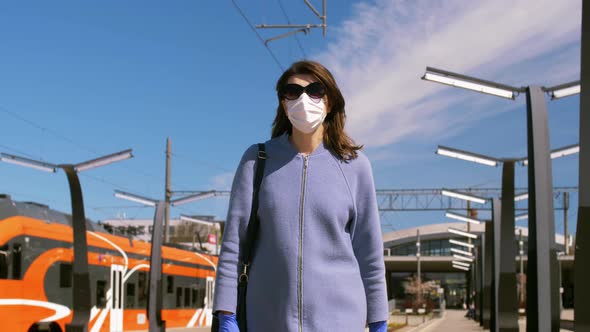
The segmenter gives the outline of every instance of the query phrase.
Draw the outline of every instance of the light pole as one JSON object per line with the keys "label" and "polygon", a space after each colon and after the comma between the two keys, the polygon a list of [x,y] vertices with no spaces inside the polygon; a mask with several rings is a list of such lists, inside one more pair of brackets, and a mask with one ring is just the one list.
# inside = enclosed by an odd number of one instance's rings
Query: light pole
{"label": "light pole", "polygon": [[0,154],[0,160],[9,163],[55,173],[58,168],[62,169],[66,174],[68,180],[71,199],[74,256],[73,269],[73,314],[72,321],[66,327],[66,332],[86,332],[90,316],[91,302],[90,281],[88,269],[88,248],[86,236],[87,229],[83,198],[80,182],[78,176],[78,172],[84,171],[103,166],[133,157],[131,149],[104,156],[77,164],[61,164],[57,165],[4,153]]}
{"label": "light pole", "polygon": [[[495,259],[497,271],[497,304],[498,316],[496,330],[501,331],[518,331],[518,309],[516,295],[516,273],[513,259],[516,255],[516,248],[514,242],[514,226],[515,221],[514,210],[515,193],[514,188],[514,164],[519,159],[499,159],[474,153],[442,146],[438,146],[437,154],[495,167],[499,164],[503,164],[502,178],[502,192],[501,209],[497,209],[498,202],[493,206],[493,210],[496,215],[500,215],[501,222],[494,223],[494,251],[498,259]],[[469,218],[463,218],[464,220],[474,222]]]}
{"label": "light pole", "polygon": [[528,264],[530,273],[527,282],[527,331],[558,331],[560,327],[560,320],[558,309],[556,286],[557,282],[555,238],[552,189],[552,174],[549,150],[549,134],[547,109],[545,99],[545,93],[549,94],[554,98],[559,98],[575,94],[580,91],[576,87],[580,82],[573,82],[549,88],[537,86],[515,87],[434,68],[427,67],[423,79],[509,99],[514,99],[520,93],[526,93],[527,111],[527,133],[528,159],[531,164],[528,169],[529,193],[529,213],[530,217],[529,230]]}
{"label": "light pole", "polygon": [[[482,280],[483,284],[482,305],[482,325],[492,331],[496,331],[500,329],[499,303],[498,299],[500,296],[499,290],[500,272],[502,257],[500,256],[501,226],[502,211],[501,206],[501,200],[494,198],[491,199],[492,207],[492,222],[485,222],[485,236],[482,237],[482,245],[483,251],[482,255],[484,266]],[[442,194],[446,196],[458,198],[472,202],[483,204],[489,199],[475,196],[471,194],[458,192],[449,190],[443,190]],[[459,216],[456,214],[447,212],[447,217],[457,219],[476,224],[484,222],[475,218],[468,216]],[[460,232],[449,227],[448,231],[455,234],[465,236],[471,239],[476,239],[478,236],[468,233]],[[450,239],[450,243],[464,246],[470,249],[474,248],[473,244]],[[467,160],[468,155],[464,151],[456,150],[454,152],[461,152],[461,156],[466,158],[458,158]],[[443,149],[441,154],[446,154]],[[492,162],[487,164],[492,166]]]}
{"label": "light pole", "polygon": [[[145,205],[155,207],[155,212],[153,222],[152,230],[150,261],[150,272],[148,298],[147,312],[149,324],[149,332],[165,332],[166,328],[166,322],[162,320],[162,314],[161,316],[163,295],[162,290],[162,244],[164,232],[163,224],[165,217],[167,204],[165,200],[157,200],[143,196],[138,195],[116,190],[114,196],[118,198],[124,199]],[[171,206],[177,206],[198,200],[215,196],[215,192],[206,192],[187,196],[170,201]]]}
{"label": "light pole", "polygon": [[590,134],[589,130],[590,126],[590,4],[586,1],[582,1],[581,66],[581,71],[580,118],[579,133],[580,145],[579,168],[579,190],[576,240],[575,251],[574,282],[576,294],[584,294],[574,298],[575,318],[575,331],[590,331],[590,298],[586,295],[590,293],[590,264],[586,263],[590,261]]}
{"label": "light pole", "polygon": [[[528,215],[515,216],[515,202],[528,198],[528,193],[515,196],[514,181],[514,167],[516,162],[520,162],[524,165],[528,165],[528,160],[524,158],[495,158],[442,146],[438,146],[437,154],[491,166],[503,165],[502,175],[501,214],[501,222],[494,225],[495,234],[494,239],[495,248],[500,248],[497,253],[500,257],[498,269],[498,288],[500,292],[498,300],[498,311],[501,318],[498,329],[505,331],[518,331],[518,304],[516,296],[516,271],[513,263],[508,257],[516,257],[516,248],[514,242],[514,235],[515,221],[528,218]],[[571,145],[550,151],[550,158],[554,159],[574,154],[579,151],[579,145]],[[460,216],[451,212],[447,212],[447,216],[456,219],[465,221],[469,223],[477,223],[478,221],[468,216]]]}
{"label": "light pole", "polygon": [[155,207],[155,212],[153,220],[150,259],[149,283],[148,294],[147,314],[149,323],[149,332],[165,332],[166,327],[166,323],[162,318],[161,312],[162,308],[162,259],[161,251],[163,232],[163,221],[166,211],[166,205],[165,201],[157,200],[121,191],[115,191],[115,197],[143,204],[144,205]]}

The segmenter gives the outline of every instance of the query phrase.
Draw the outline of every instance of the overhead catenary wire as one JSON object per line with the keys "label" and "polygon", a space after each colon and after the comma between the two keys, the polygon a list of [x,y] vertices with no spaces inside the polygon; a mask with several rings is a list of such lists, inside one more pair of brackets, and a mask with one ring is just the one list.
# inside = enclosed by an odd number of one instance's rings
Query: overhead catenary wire
{"label": "overhead catenary wire", "polygon": [[[98,151],[83,145],[68,137],[63,135],[56,131],[50,128],[41,125],[33,121],[15,113],[0,105],[0,112],[2,112],[43,132],[44,133],[48,133],[54,137],[66,142],[74,146],[83,151],[90,153],[94,155],[102,155]],[[121,165],[122,168],[133,171],[133,174],[137,174],[147,178],[155,179],[159,181],[162,180],[162,177],[139,170],[135,169],[132,169],[125,165]],[[36,158],[39,160],[43,160],[43,158]]]}
{"label": "overhead catenary wire", "polygon": [[69,143],[86,152],[99,155],[97,151],[81,145],[78,142],[63,135],[58,132],[51,129],[43,126],[33,121],[23,117],[9,110],[4,107],[0,106],[0,111],[11,116],[12,117],[25,123],[35,128],[40,130],[45,133],[49,133],[53,136],[64,141]]}
{"label": "overhead catenary wire", "polygon": [[265,42],[264,38],[260,35],[254,26],[247,17],[235,0],[231,0],[233,5],[239,13],[247,23],[253,32],[255,33],[262,44],[267,50],[278,66],[282,73],[284,70],[284,68],[274,53],[268,46]]}
{"label": "overhead catenary wire", "polygon": [[37,158],[34,156],[21,150],[17,149],[4,145],[0,144],[0,148],[5,149],[9,151],[13,152],[25,157],[32,158],[32,159],[43,160],[38,158]]}
{"label": "overhead catenary wire", "polygon": [[[292,24],[291,23],[290,19],[286,11],[282,2],[282,0],[277,0],[283,14],[288,24]],[[304,59],[308,58],[307,57],[306,53],[297,35],[294,35],[294,36],[299,47],[303,55]]]}
{"label": "overhead catenary wire", "polygon": [[210,168],[220,170],[226,172],[235,172],[223,166],[207,161],[196,159],[182,155],[172,152],[171,155],[179,159],[183,159],[184,160],[195,164],[199,166],[209,167]]}

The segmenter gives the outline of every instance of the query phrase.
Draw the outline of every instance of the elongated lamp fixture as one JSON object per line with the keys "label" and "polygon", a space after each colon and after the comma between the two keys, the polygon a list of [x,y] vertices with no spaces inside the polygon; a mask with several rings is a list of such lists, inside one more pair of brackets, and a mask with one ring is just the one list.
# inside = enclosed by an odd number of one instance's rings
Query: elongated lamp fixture
{"label": "elongated lamp fixture", "polygon": [[483,93],[497,96],[509,99],[515,99],[521,89],[513,87],[475,78],[446,71],[430,67],[427,67],[424,75],[422,79],[471,90]]}
{"label": "elongated lamp fixture", "polygon": [[[578,153],[580,149],[578,144],[573,144],[575,145],[571,145],[556,149],[550,151],[550,158],[553,159],[559,158],[567,156]],[[528,165],[528,159],[523,159],[522,162],[523,165],[526,166]]]}
{"label": "elongated lamp fixture", "polygon": [[485,204],[487,200],[487,199],[469,194],[451,190],[446,189],[442,189],[440,193],[444,196],[456,198],[470,201],[481,204]]}
{"label": "elongated lamp fixture", "polygon": [[519,201],[528,199],[528,193],[524,193],[522,194],[516,195],[514,199],[515,201]]}
{"label": "elongated lamp fixture", "polygon": [[180,215],[180,220],[190,222],[199,224],[207,226],[212,226],[218,228],[219,228],[219,223],[215,221],[211,222],[202,220],[188,216],[184,215]]}
{"label": "elongated lamp fixture", "polygon": [[456,240],[452,239],[449,239],[449,242],[453,244],[463,246],[469,248],[474,248],[474,245],[469,243]]}
{"label": "elongated lamp fixture", "polygon": [[115,192],[114,196],[118,198],[124,199],[142,204],[149,206],[156,206],[157,201],[152,199],[137,195],[117,190],[115,190]]}
{"label": "elongated lamp fixture", "polygon": [[458,235],[466,237],[473,239],[477,239],[477,235],[473,234],[463,231],[450,227],[448,228],[448,232]]}
{"label": "elongated lamp fixture", "polygon": [[499,162],[497,159],[487,156],[473,153],[457,149],[447,147],[439,145],[437,149],[436,154],[440,155],[459,159],[469,161],[486,165],[494,167],[498,166]]}
{"label": "elongated lamp fixture", "polygon": [[545,88],[544,91],[548,93],[552,100],[566,97],[581,93],[581,89],[580,80],[556,86],[555,87]]}
{"label": "elongated lamp fixture", "polygon": [[454,260],[453,259],[452,264],[457,265],[463,266],[466,267],[470,267],[470,264],[463,261]]}
{"label": "elongated lamp fixture", "polygon": [[465,271],[469,271],[470,269],[471,268],[460,265],[453,264],[452,266],[453,268]]}
{"label": "elongated lamp fixture", "polygon": [[464,255],[469,257],[473,257],[473,254],[470,252],[454,248],[449,249],[454,253]]}
{"label": "elongated lamp fixture", "polygon": [[43,162],[26,158],[8,154],[4,153],[0,153],[0,161],[1,161],[31,168],[48,172],[53,172],[54,174],[57,170],[58,166],[53,164]]}
{"label": "elongated lamp fixture", "polygon": [[463,215],[448,211],[447,213],[446,211],[446,217],[475,224],[481,224],[482,222],[483,221],[474,218]]}
{"label": "elongated lamp fixture", "polygon": [[453,257],[459,260],[466,261],[471,262],[469,263],[473,262],[474,259],[469,257],[461,256],[463,255],[453,254]]}
{"label": "elongated lamp fixture", "polygon": [[123,151],[91,160],[75,165],[74,167],[77,172],[80,172],[94,168],[99,167],[123,160],[128,159],[132,157],[132,150],[128,149]]}
{"label": "elongated lamp fixture", "polygon": [[185,204],[193,201],[200,200],[208,198],[213,197],[216,195],[216,191],[207,191],[209,192],[204,192],[197,194],[191,195],[174,200],[170,202],[172,206],[175,206]]}

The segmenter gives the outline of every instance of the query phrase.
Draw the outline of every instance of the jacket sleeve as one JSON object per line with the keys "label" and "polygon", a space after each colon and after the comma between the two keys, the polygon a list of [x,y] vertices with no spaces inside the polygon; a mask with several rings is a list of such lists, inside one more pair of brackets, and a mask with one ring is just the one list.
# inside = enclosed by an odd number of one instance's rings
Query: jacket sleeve
{"label": "jacket sleeve", "polygon": [[374,182],[370,163],[364,155],[359,153],[359,166],[356,170],[356,185],[355,196],[356,213],[352,235],[352,244],[355,255],[358,262],[365,290],[367,305],[367,323],[385,321],[389,318],[385,277],[385,268],[384,264],[382,235]]}
{"label": "jacket sleeve", "polygon": [[251,209],[253,191],[254,165],[256,160],[257,146],[252,144],[246,151],[242,157],[234,177],[231,190],[229,206],[221,247],[216,274],[215,290],[214,294],[213,313],[220,310],[235,313],[237,302],[237,282],[240,271],[239,257],[241,245],[244,243]]}

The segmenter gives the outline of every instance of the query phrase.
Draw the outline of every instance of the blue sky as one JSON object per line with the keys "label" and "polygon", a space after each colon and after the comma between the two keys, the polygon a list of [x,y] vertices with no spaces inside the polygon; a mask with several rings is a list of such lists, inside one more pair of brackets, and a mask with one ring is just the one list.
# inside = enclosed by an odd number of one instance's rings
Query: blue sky
{"label": "blue sky", "polygon": [[[251,144],[268,139],[276,105],[274,86],[281,70],[230,1],[178,1],[162,3],[153,1],[49,2],[1,2],[0,8],[0,151],[60,163],[75,163],[131,147],[136,158],[81,174],[87,215],[97,221],[125,213],[127,217],[151,217],[153,211],[113,198],[114,188],[162,199],[164,195],[165,138],[172,138],[172,190],[229,190],[235,168],[244,150]],[[579,79],[581,1],[511,0],[465,2],[465,0],[377,1],[328,1],[328,35],[324,38],[319,30],[297,36],[308,58],[323,62],[335,75],[347,101],[348,131],[357,142],[363,144],[372,161],[377,189],[500,186],[501,170],[435,156],[434,149],[440,144],[499,157],[526,156],[526,131],[524,95],[510,101],[419,80],[427,65],[518,86],[533,84],[549,86]],[[50,174],[0,163],[0,192],[11,194],[15,200],[40,202],[62,211],[70,211],[67,184],[64,174]],[[579,142],[579,97],[548,102],[551,144],[554,148]],[[282,24],[287,23],[277,0],[235,1],[253,24]],[[410,227],[419,224],[444,222],[442,213],[399,213],[383,215],[385,229]],[[578,158],[574,156],[553,161],[554,186],[577,186]],[[180,213],[211,214],[224,220],[228,198],[215,198],[171,210],[174,217]],[[291,37],[268,44],[283,68],[304,56],[296,39]],[[320,23],[302,1],[281,1],[292,23]],[[570,231],[575,230],[577,195],[571,198]],[[526,168],[517,167],[516,186],[526,186]],[[264,39],[276,36],[279,31],[259,30]],[[562,232],[562,213],[556,213],[556,227]],[[311,2],[321,9],[321,0]]]}

